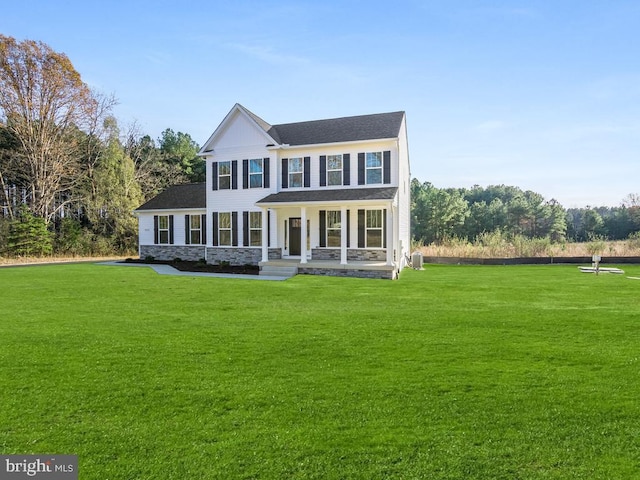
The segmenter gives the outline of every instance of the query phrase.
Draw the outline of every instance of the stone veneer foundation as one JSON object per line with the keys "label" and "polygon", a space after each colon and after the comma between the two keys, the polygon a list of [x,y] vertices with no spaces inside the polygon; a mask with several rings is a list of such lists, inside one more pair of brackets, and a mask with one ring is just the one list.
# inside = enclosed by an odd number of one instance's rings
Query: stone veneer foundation
{"label": "stone veneer foundation", "polygon": [[[207,263],[214,264],[218,264],[221,262],[229,262],[230,265],[257,265],[262,259],[262,251],[261,247],[252,248],[246,247],[207,247]],[[276,248],[272,248],[268,249],[268,260],[275,260],[281,258],[281,250]]]}
{"label": "stone veneer foundation", "polygon": [[[347,249],[347,261],[386,261],[386,249]],[[312,251],[312,260],[333,260],[340,261],[341,255],[340,249],[336,248],[314,248]]]}
{"label": "stone veneer foundation", "polygon": [[154,257],[155,260],[170,261],[179,258],[186,261],[198,261],[205,258],[205,246],[195,246],[191,245],[187,246],[165,245],[140,245],[140,258],[144,259],[147,257]]}

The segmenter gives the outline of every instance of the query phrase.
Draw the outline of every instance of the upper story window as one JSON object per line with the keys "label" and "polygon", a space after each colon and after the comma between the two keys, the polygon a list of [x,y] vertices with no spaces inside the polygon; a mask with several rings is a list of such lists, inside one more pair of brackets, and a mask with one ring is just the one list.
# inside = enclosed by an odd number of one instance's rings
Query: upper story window
{"label": "upper story window", "polygon": [[288,184],[290,188],[301,187],[303,186],[303,157],[298,157],[289,159],[288,169],[289,179]]}
{"label": "upper story window", "polygon": [[231,161],[212,162],[212,190],[220,190],[237,189],[237,160]]}
{"label": "upper story window", "polygon": [[322,155],[319,157],[320,163],[320,186],[333,186],[350,185],[350,154],[337,154],[335,155]]}
{"label": "upper story window", "polygon": [[342,155],[327,155],[327,185],[331,186],[336,185],[342,185],[343,169],[343,164]]}
{"label": "upper story window", "polygon": [[222,190],[225,189],[231,189],[231,161],[218,162],[218,189]]}
{"label": "upper story window", "polygon": [[269,157],[265,158],[260,158],[243,160],[243,189],[252,188],[269,188]]}
{"label": "upper story window", "polygon": [[289,188],[310,187],[310,157],[294,157],[288,159],[286,158],[282,159],[282,188]]}
{"label": "upper story window", "polygon": [[383,151],[381,152],[367,152],[358,154],[358,185],[383,184],[391,184],[391,151]]}
{"label": "upper story window", "polygon": [[366,162],[365,166],[366,170],[365,178],[366,180],[366,184],[377,184],[382,183],[382,152],[366,152]]}
{"label": "upper story window", "polygon": [[263,185],[263,159],[249,159],[249,188],[261,188]]}

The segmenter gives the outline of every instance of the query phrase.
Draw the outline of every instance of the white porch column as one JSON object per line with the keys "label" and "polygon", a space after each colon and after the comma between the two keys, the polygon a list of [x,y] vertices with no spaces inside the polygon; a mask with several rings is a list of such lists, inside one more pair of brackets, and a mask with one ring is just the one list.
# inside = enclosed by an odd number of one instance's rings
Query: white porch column
{"label": "white porch column", "polygon": [[301,259],[300,263],[302,264],[307,263],[307,214],[306,207],[301,207]]}
{"label": "white porch column", "polygon": [[394,239],[394,224],[393,205],[391,204],[387,207],[386,214],[385,224],[386,228],[386,243],[387,247],[386,254],[386,264],[392,267],[393,263]]}
{"label": "white porch column", "polygon": [[340,216],[341,224],[341,256],[340,265],[347,265],[347,224],[348,226],[347,217],[347,208],[342,206],[341,211],[341,218]]}
{"label": "white porch column", "polygon": [[268,209],[261,206],[262,219],[261,217],[262,232],[261,230],[262,250],[262,262],[268,262],[268,234],[269,230],[268,219]]}

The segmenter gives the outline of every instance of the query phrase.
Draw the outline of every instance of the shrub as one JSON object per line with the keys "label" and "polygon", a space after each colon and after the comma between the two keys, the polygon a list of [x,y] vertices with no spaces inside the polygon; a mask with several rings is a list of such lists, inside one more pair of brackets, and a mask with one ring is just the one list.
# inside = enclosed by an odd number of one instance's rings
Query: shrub
{"label": "shrub", "polygon": [[18,218],[10,223],[9,227],[8,242],[8,249],[9,253],[17,256],[37,256],[50,255],[52,252],[52,236],[47,227],[46,220],[35,216],[25,207],[21,207]]}

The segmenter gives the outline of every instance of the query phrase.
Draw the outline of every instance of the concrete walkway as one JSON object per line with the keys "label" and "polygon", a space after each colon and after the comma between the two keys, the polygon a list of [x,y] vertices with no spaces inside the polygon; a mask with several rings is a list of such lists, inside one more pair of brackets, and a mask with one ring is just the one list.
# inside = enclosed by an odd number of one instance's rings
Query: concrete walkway
{"label": "concrete walkway", "polygon": [[96,263],[100,265],[126,267],[142,267],[151,268],[157,273],[161,275],[187,276],[196,277],[203,277],[226,278],[249,280],[262,280],[279,281],[286,280],[288,277],[277,276],[238,274],[214,273],[181,271],[169,265],[159,264],[148,264],[132,263],[113,261]]}

